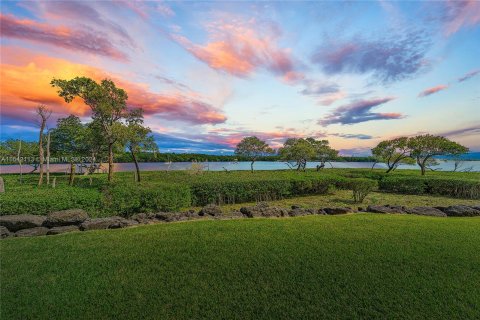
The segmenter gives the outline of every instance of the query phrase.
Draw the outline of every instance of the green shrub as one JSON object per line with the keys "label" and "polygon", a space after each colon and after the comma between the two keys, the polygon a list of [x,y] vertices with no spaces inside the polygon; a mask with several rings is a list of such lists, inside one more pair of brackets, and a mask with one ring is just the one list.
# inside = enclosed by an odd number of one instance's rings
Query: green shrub
{"label": "green shrub", "polygon": [[356,179],[351,179],[349,182],[349,187],[353,192],[353,197],[354,201],[358,203],[362,203],[365,198],[368,194],[376,189],[377,189],[378,185],[377,181],[369,179],[362,178],[358,178]]}
{"label": "green shrub", "polygon": [[122,215],[128,217],[135,213],[146,212],[171,211],[175,211],[191,205],[190,189],[186,186],[177,184],[133,184],[117,183],[104,187],[102,194],[102,206],[105,212]]}

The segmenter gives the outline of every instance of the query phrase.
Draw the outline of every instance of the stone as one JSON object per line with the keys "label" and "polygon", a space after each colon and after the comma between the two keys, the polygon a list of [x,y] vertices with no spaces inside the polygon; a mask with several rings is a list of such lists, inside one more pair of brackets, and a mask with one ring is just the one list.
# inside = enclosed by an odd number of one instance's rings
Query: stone
{"label": "stone", "polygon": [[134,220],[127,219],[117,216],[112,217],[92,219],[88,219],[79,226],[82,231],[92,230],[107,229],[113,229],[126,227],[131,226],[138,224],[138,222]]}
{"label": "stone", "polygon": [[445,213],[438,209],[433,207],[414,207],[412,208],[406,208],[405,211],[406,213],[411,214],[427,216],[444,217],[448,216]]}
{"label": "stone", "polygon": [[220,207],[216,205],[212,204],[211,204],[204,207],[200,210],[198,214],[201,216],[209,215],[212,216],[217,216],[222,215],[222,211]]}
{"label": "stone", "polygon": [[75,225],[70,225],[68,226],[64,226],[54,227],[48,230],[47,235],[54,235],[71,232],[78,231],[80,231],[79,227]]}
{"label": "stone", "polygon": [[462,205],[453,205],[455,206],[451,206],[441,209],[447,216],[460,217],[465,217],[480,216],[480,210],[475,210],[477,209],[468,206]]}
{"label": "stone", "polygon": [[48,228],[44,227],[33,227],[35,228],[22,229],[16,232],[15,235],[17,237],[24,237],[41,236],[46,235],[49,230]]}
{"label": "stone", "polygon": [[30,228],[41,227],[46,219],[46,217],[37,215],[25,214],[20,215],[10,215],[0,216],[0,226],[6,227],[9,231],[14,232],[18,231],[18,230]]}
{"label": "stone", "polygon": [[6,227],[2,226],[0,226],[0,237],[1,239],[6,238],[12,235],[12,234]]}
{"label": "stone", "polygon": [[288,215],[292,217],[299,216],[311,215],[316,213],[314,209],[303,209],[299,207],[293,209],[288,212]]}
{"label": "stone", "polygon": [[292,205],[291,208],[293,210],[303,208],[299,205]]}
{"label": "stone", "polygon": [[325,214],[332,215],[345,214],[353,212],[351,208],[343,207],[340,207],[336,208],[323,208],[323,211],[327,213]]}
{"label": "stone", "polygon": [[316,213],[320,215],[327,215],[326,211],[323,209],[318,209]]}
{"label": "stone", "polygon": [[5,186],[3,177],[0,177],[0,193],[5,193]]}
{"label": "stone", "polygon": [[369,212],[376,213],[389,214],[404,213],[404,211],[405,207],[397,206],[391,206],[387,205],[385,206],[369,205],[366,211]]}
{"label": "stone", "polygon": [[79,225],[83,222],[89,218],[87,212],[81,209],[71,209],[67,210],[59,211],[49,213],[43,225],[50,228],[55,227],[73,225]]}
{"label": "stone", "polygon": [[138,223],[147,224],[155,221],[156,218],[154,213],[140,213],[132,215],[131,219],[137,221]]}
{"label": "stone", "polygon": [[[191,213],[185,213],[165,212],[161,212],[156,214],[156,219],[166,222],[183,221],[191,219],[194,217],[190,217]],[[199,218],[199,216],[196,217]]]}
{"label": "stone", "polygon": [[255,206],[249,207],[243,207],[239,210],[243,215],[250,218],[257,217],[283,217],[288,216],[288,212],[286,209],[275,207],[265,206],[264,204],[260,204]]}

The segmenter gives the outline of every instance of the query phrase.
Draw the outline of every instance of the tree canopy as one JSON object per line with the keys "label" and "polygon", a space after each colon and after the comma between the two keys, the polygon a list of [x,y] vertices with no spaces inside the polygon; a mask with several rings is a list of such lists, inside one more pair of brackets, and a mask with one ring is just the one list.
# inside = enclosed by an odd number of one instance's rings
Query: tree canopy
{"label": "tree canopy", "polygon": [[247,137],[242,139],[240,143],[238,143],[235,150],[235,154],[238,155],[243,156],[247,158],[251,161],[251,170],[253,173],[253,166],[258,157],[263,156],[274,153],[274,151],[270,148],[266,142],[261,140],[255,136]]}

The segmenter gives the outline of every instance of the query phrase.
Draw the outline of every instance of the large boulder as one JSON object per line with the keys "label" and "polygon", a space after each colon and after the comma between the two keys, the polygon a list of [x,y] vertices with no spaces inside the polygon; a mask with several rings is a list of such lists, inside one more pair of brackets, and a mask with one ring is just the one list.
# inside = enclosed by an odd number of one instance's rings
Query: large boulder
{"label": "large boulder", "polygon": [[155,222],[156,218],[154,213],[137,213],[139,214],[133,214],[135,215],[131,216],[131,219],[137,221],[137,222],[142,224],[146,224],[150,223]]}
{"label": "large boulder", "polygon": [[138,224],[138,222],[133,220],[122,218],[123,217],[113,216],[115,217],[100,218],[92,219],[88,219],[81,224],[79,228],[83,231],[103,229],[113,229],[126,227],[131,226]]}
{"label": "large boulder", "polygon": [[448,216],[445,213],[438,209],[433,207],[414,207],[412,208],[406,208],[405,211],[406,213],[411,214],[427,216],[444,217]]}
{"label": "large boulder", "polygon": [[455,206],[451,206],[444,208],[439,208],[448,216],[461,217],[465,217],[480,216],[480,210],[475,209],[475,208],[463,205],[453,205]]}
{"label": "large boulder", "polygon": [[55,227],[73,225],[79,225],[83,222],[89,218],[87,212],[81,209],[71,209],[67,210],[59,211],[49,213],[43,225],[50,228]]}
{"label": "large boulder", "polygon": [[41,227],[47,217],[43,216],[27,214],[23,214],[21,215],[12,215],[0,216],[0,226],[6,227],[9,231],[14,232],[24,229],[39,227]]}
{"label": "large boulder", "polygon": [[11,236],[12,234],[6,227],[2,226],[0,226],[0,239],[1,239]]}
{"label": "large boulder", "polygon": [[15,235],[17,237],[24,237],[41,236],[46,235],[49,230],[48,228],[44,227],[33,227],[35,228],[22,229],[16,232]]}
{"label": "large boulder", "polygon": [[393,206],[387,205],[385,206],[369,205],[366,211],[369,212],[376,213],[389,214],[404,213],[405,211],[405,207],[401,206]]}
{"label": "large boulder", "polygon": [[212,216],[218,216],[222,215],[222,210],[219,206],[212,204],[211,204],[204,207],[200,210],[198,214],[201,216],[209,215]]}
{"label": "large boulder", "polygon": [[312,215],[317,213],[317,211],[313,209],[304,209],[300,207],[296,206],[292,206],[292,211],[291,209],[288,213],[288,215],[292,217],[299,216]]}
{"label": "large boulder", "polygon": [[354,211],[350,208],[346,207],[338,207],[336,208],[323,208],[322,210],[328,215],[334,215],[351,213]]}
{"label": "large boulder", "polygon": [[64,226],[54,227],[48,230],[47,235],[54,235],[71,232],[78,231],[80,231],[78,226],[74,225],[69,225],[71,226]]}
{"label": "large boulder", "polygon": [[243,207],[239,210],[243,215],[250,218],[257,217],[283,217],[288,216],[288,210],[284,209],[285,208],[271,207],[265,203],[260,203],[255,206],[247,207]]}

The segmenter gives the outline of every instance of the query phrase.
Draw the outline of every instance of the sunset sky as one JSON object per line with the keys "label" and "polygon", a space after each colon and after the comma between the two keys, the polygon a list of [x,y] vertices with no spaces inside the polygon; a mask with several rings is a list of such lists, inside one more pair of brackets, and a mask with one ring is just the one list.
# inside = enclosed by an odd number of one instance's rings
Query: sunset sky
{"label": "sunset sky", "polygon": [[355,2],[148,2],[120,1],[1,1],[1,139],[15,138],[36,139],[38,130],[33,109],[42,102],[54,111],[49,127],[54,126],[56,119],[73,113],[88,121],[90,109],[79,101],[66,104],[49,84],[52,77],[68,79],[78,76],[87,76],[97,80],[110,77],[129,94],[129,107],[143,107],[147,124],[153,131],[161,151],[215,153],[229,153],[244,136],[256,135],[275,147],[281,146],[285,138],[310,136],[326,139],[343,154],[364,155],[382,139],[425,133],[440,134],[480,152],[480,1],[393,2],[383,1]]}

